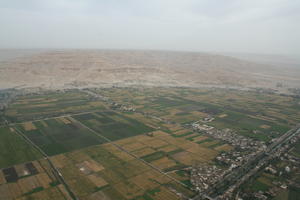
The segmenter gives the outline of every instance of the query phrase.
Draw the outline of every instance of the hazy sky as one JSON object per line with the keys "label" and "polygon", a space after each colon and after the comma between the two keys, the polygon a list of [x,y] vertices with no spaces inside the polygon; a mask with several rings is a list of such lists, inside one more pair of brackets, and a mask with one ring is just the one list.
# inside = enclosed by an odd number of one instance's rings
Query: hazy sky
{"label": "hazy sky", "polygon": [[0,48],[114,48],[137,49],[164,49],[175,50],[208,51],[245,52],[279,54],[298,54],[300,50],[300,0],[0,0]]}

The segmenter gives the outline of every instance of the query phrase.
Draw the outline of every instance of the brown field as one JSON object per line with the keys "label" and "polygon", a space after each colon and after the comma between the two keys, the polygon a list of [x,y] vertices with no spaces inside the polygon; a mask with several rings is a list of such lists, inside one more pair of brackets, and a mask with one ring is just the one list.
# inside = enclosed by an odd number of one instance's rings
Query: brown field
{"label": "brown field", "polygon": [[134,142],[132,143],[126,144],[121,147],[124,148],[126,150],[131,152],[132,151],[138,150],[143,148],[146,146],[143,144],[138,142]]}
{"label": "brown field", "polygon": [[233,149],[233,147],[227,144],[225,144],[214,148],[215,150],[220,151],[229,151]]}
{"label": "brown field", "polygon": [[8,199],[12,199],[12,196],[10,192],[8,184],[3,184],[5,185],[0,185],[0,199],[6,199],[4,200]]}
{"label": "brown field", "polygon": [[176,146],[178,146],[183,149],[189,149],[193,147],[196,148],[198,148],[199,144],[192,142],[181,138],[177,138],[182,142]]}
{"label": "brown field", "polygon": [[[154,138],[146,135],[139,135],[137,136],[131,137],[133,138],[137,141],[139,142],[148,143],[148,141],[152,140]],[[152,132],[154,136],[155,136],[155,132]]]}
{"label": "brown field", "polygon": [[199,146],[194,145],[192,146],[191,144],[191,147],[187,149],[184,149],[187,151],[195,154],[203,160],[209,161],[213,159],[217,156],[218,152],[217,151],[205,148],[198,145]]}
{"label": "brown field", "polygon": [[[79,150],[75,151],[68,153],[68,157],[67,159],[69,158],[73,161],[77,163],[82,162],[86,160],[92,159],[89,157],[91,156],[89,156],[83,152]],[[70,160],[69,163],[71,163]]]}
{"label": "brown field", "polygon": [[[47,200],[53,200],[51,199],[59,200],[63,200],[67,199],[63,196],[62,191],[62,190],[58,189],[62,186],[57,186],[59,187],[52,187],[42,191],[29,195],[29,197],[24,197],[24,200],[31,199],[41,200],[39,199]],[[69,200],[68,197],[67,200]]]}
{"label": "brown field", "polygon": [[163,158],[156,160],[152,162],[151,163],[155,166],[162,170],[172,167],[177,165],[176,162],[166,157],[163,157]]}
{"label": "brown field", "polygon": [[170,145],[163,147],[159,149],[160,151],[169,152],[173,151],[177,149],[178,149],[178,147],[173,145]]}
{"label": "brown field", "polygon": [[122,151],[117,151],[119,152],[115,152],[114,155],[118,157],[120,159],[127,162],[130,161],[134,160],[135,158],[131,155],[127,153]]}
{"label": "brown field", "polygon": [[149,166],[139,160],[136,159],[129,162],[122,166],[120,166],[115,170],[122,174],[126,177],[128,178],[145,172],[149,170],[150,168]]}
{"label": "brown field", "polygon": [[98,101],[94,102],[89,102],[89,105],[96,107],[97,106],[104,106],[104,104],[102,102]]}
{"label": "brown field", "polygon": [[181,130],[173,132],[173,134],[178,135],[176,136],[182,135],[186,133],[190,132],[190,130],[184,129]]}
{"label": "brown field", "polygon": [[79,171],[86,175],[89,174],[103,170],[104,170],[104,167],[100,164],[96,162],[93,160],[89,160],[76,164],[77,168],[78,166]]}
{"label": "brown field", "polygon": [[160,185],[155,181],[155,178],[156,174],[152,172],[154,171],[152,170],[150,170],[146,172],[133,177],[128,180],[129,181],[137,185],[143,189],[146,190],[150,190],[155,188]]}
{"label": "brown field", "polygon": [[178,113],[179,113],[183,112],[179,109],[175,109],[174,108],[167,110],[168,111],[170,115],[174,115]]}
{"label": "brown field", "polygon": [[89,168],[94,172],[97,172],[103,170],[104,168],[102,165],[95,161],[91,159],[91,160],[84,161],[85,165]]}
{"label": "brown field", "polygon": [[86,177],[91,181],[91,182],[95,184],[96,187],[102,187],[108,184],[103,178],[98,175],[94,174],[91,174]]}
{"label": "brown field", "polygon": [[127,199],[131,199],[137,196],[143,195],[144,194],[144,190],[138,186],[133,183],[127,182],[120,182],[120,183],[113,185],[114,189],[115,189],[119,192]]}
{"label": "brown field", "polygon": [[2,170],[0,170],[0,185],[4,184],[5,182],[6,184],[6,181],[4,177],[4,173],[3,175]]}
{"label": "brown field", "polygon": [[34,161],[32,162],[34,166],[35,166],[39,173],[45,172],[44,171],[44,170],[41,165],[40,165],[38,161]]}
{"label": "brown field", "polygon": [[158,137],[167,136],[171,136],[169,134],[162,131],[156,131],[152,132],[153,134],[153,136]]}
{"label": "brown field", "polygon": [[115,184],[122,181],[123,177],[121,177],[121,175],[116,173],[113,169],[106,169],[100,172],[101,176],[102,177],[110,184]]}
{"label": "brown field", "polygon": [[194,133],[181,137],[186,139],[188,138],[193,137],[200,135],[199,134],[199,133]]}
{"label": "brown field", "polygon": [[193,142],[199,142],[204,140],[208,138],[207,136],[199,136],[194,138],[193,137]]}
{"label": "brown field", "polygon": [[53,156],[50,158],[54,165],[58,168],[62,168],[69,163],[68,159],[65,155],[61,154],[55,156]]}
{"label": "brown field", "polygon": [[24,122],[26,123],[22,123],[23,128],[27,131],[34,130],[36,130],[37,129],[33,123],[31,122]]}
{"label": "brown field", "polygon": [[200,146],[205,147],[207,147],[218,144],[220,142],[216,140],[212,140],[214,141],[205,142],[201,143]]}
{"label": "brown field", "polygon": [[52,106],[52,104],[48,104],[44,103],[46,104],[36,104],[28,105],[27,103],[26,107],[31,108],[45,107]]}
{"label": "brown field", "polygon": [[40,183],[41,183],[42,187],[47,188],[49,187],[49,185],[52,181],[46,173],[39,173],[41,174],[37,174],[36,177]]}
{"label": "brown field", "polygon": [[222,118],[229,116],[226,114],[221,114],[217,117]]}
{"label": "brown field", "polygon": [[18,184],[23,194],[31,191],[35,188],[40,187],[41,185],[38,180],[35,176],[31,176],[29,177],[23,178],[18,180]]}
{"label": "brown field", "polygon": [[122,151],[113,145],[109,143],[105,144],[103,144],[102,147],[108,151],[112,153],[117,157],[122,160],[127,162],[128,161],[134,160],[135,158],[127,153]]}
{"label": "brown field", "polygon": [[158,148],[168,145],[168,143],[162,140],[158,139],[151,139],[153,140],[148,140],[145,144],[150,147],[154,148]]}
{"label": "brown field", "polygon": [[[151,149],[156,148],[162,151],[169,152],[180,148],[188,152],[184,154],[187,155],[187,159],[180,158],[182,157],[176,159],[183,164],[190,164],[194,162],[194,161],[207,162],[213,159],[217,156],[218,152],[217,150],[207,148],[201,145],[194,142],[189,141],[183,138],[178,138],[174,137],[169,134],[162,131],[153,131],[152,136],[142,135],[136,136],[117,141],[120,144],[128,150],[134,149],[138,149],[133,152],[138,156],[143,156],[149,154],[155,149]],[[200,141],[208,138],[204,136],[200,136],[196,137],[196,141]],[[139,148],[144,147],[140,144],[143,143],[147,146],[151,148],[145,148],[140,149]],[[118,149],[115,151],[110,151],[114,153],[119,151]],[[212,141],[213,143],[217,143],[219,141]],[[110,146],[106,144],[102,146]],[[166,168],[162,164],[162,168]],[[184,163],[186,159],[187,163]]]}
{"label": "brown field", "polygon": [[173,157],[173,158],[179,162],[187,165],[191,165],[197,162],[203,162],[202,158],[198,158],[200,157],[196,155],[188,152],[180,152],[178,153],[177,153],[171,156]]}
{"label": "brown field", "polygon": [[268,125],[264,125],[266,124],[262,125],[261,124],[260,128],[267,129],[272,128]]}
{"label": "brown field", "polygon": [[9,184],[8,184],[11,195],[13,198],[16,198],[22,195],[22,192],[18,184],[16,183],[11,183]]}
{"label": "brown field", "polygon": [[133,154],[139,157],[142,157],[150,154],[155,152],[155,150],[149,147],[145,147],[147,148],[140,149],[132,152]]}
{"label": "brown field", "polygon": [[137,142],[136,139],[136,137],[131,137],[127,138],[115,141],[114,143],[119,145],[122,146],[133,143]]}
{"label": "brown field", "polygon": [[171,130],[173,132],[183,129],[182,128],[181,126],[177,126],[172,124],[164,124],[164,126]]}
{"label": "brown field", "polygon": [[112,200],[111,198],[106,195],[103,191],[99,191],[97,192],[96,192],[92,194],[87,198],[90,200]]}
{"label": "brown field", "polygon": [[197,116],[201,118],[209,116],[208,115],[208,114],[203,112],[197,111],[196,111],[189,112],[195,116]]}
{"label": "brown field", "polygon": [[17,110],[9,110],[5,112],[7,113],[6,114],[9,116],[14,116],[18,115],[18,114]]}
{"label": "brown field", "polygon": [[63,117],[59,118],[64,124],[71,124],[72,122],[66,117]]}
{"label": "brown field", "polygon": [[174,200],[178,199],[178,200],[181,198],[179,197],[174,193],[167,189],[163,186],[161,186],[160,189],[160,191],[150,196],[155,200]]}
{"label": "brown field", "polygon": [[87,178],[83,176],[77,176],[76,178],[69,180],[67,180],[68,185],[71,187],[76,196],[80,199],[88,195],[94,191],[95,185]]}
{"label": "brown field", "polygon": [[169,135],[165,135],[167,136],[161,136],[157,137],[164,141],[168,142],[168,143],[173,145],[178,146],[187,140],[183,139],[184,138],[175,138]]}

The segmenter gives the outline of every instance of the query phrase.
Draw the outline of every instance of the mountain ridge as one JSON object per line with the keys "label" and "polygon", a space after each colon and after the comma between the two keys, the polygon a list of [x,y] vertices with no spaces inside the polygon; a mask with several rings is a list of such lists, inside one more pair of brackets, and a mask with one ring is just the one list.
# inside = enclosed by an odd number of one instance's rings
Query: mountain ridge
{"label": "mountain ridge", "polygon": [[0,88],[5,88],[21,86],[24,87],[38,87],[54,89],[76,87],[101,87],[117,85],[122,86],[138,85],[151,86],[170,86],[199,87],[205,85],[215,85],[226,86],[247,87],[278,88],[278,83],[282,84],[281,88],[294,88],[300,86],[300,70],[260,64],[231,57],[216,54],[189,52],[161,51],[131,50],[51,50],[37,53],[0,62]]}

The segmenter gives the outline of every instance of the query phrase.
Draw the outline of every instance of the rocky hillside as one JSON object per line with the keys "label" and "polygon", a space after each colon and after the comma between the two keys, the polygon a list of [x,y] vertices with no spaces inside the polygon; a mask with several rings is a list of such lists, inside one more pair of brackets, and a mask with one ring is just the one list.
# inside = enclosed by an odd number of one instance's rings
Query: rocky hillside
{"label": "rocky hillside", "polygon": [[136,85],[155,86],[189,86],[196,87],[205,85],[209,86],[213,85],[224,86],[249,87],[278,88],[278,84],[283,88],[300,87],[300,69],[294,68],[270,66],[237,59],[232,57],[202,53],[157,51],[104,50],[56,50],[54,51],[40,52],[35,54],[4,61],[0,61],[0,88],[19,87],[69,88],[76,87],[103,87],[115,85],[122,86]]}

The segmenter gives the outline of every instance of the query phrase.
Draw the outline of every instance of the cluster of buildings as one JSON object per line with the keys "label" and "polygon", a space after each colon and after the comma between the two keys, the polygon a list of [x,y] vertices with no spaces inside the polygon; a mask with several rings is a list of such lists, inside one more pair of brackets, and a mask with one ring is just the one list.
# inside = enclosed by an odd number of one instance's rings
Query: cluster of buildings
{"label": "cluster of buildings", "polygon": [[227,128],[220,130],[219,130],[215,128],[205,132],[205,134],[213,138],[218,139],[219,139],[226,142],[235,147],[237,147],[243,150],[247,150],[248,149],[261,151],[266,149],[267,147],[263,141],[256,141],[252,139],[235,133],[236,132],[232,130],[228,128]]}
{"label": "cluster of buildings", "polygon": [[267,147],[265,143],[261,141],[256,141],[250,138],[237,134],[232,130],[228,128],[220,130],[208,125],[200,122],[213,120],[213,118],[196,121],[191,124],[193,130],[201,132],[203,134],[213,138],[224,141],[235,147],[233,151],[224,152],[218,155],[215,160],[218,166],[207,166],[202,164],[197,166],[193,166],[191,170],[191,182],[195,187],[197,191],[201,192],[209,190],[211,186],[215,185],[217,183],[224,178],[226,174],[230,174],[234,169],[242,166],[252,159],[257,155],[267,149]]}
{"label": "cluster of buildings", "polygon": [[216,157],[216,162],[221,165],[224,166],[228,167],[229,170],[231,170],[237,167],[241,166],[248,161],[257,154],[255,153],[257,152],[246,151],[240,152],[242,151],[233,151],[229,152],[225,152]]}
{"label": "cluster of buildings", "polygon": [[114,102],[114,103],[111,104],[111,107],[114,109],[118,109],[116,110],[131,112],[135,112],[136,109],[132,106],[125,105],[123,104],[119,104]]}
{"label": "cluster of buildings", "polygon": [[[242,198],[254,198],[260,200],[272,199],[277,196],[281,192],[284,190],[288,190],[289,187],[300,188],[300,184],[299,181],[295,175],[300,173],[300,157],[296,156],[291,153],[292,148],[296,142],[300,139],[300,135],[297,135],[283,145],[279,146],[280,147],[270,154],[269,153],[270,159],[266,161],[264,166],[263,171],[272,175],[273,179],[270,186],[269,186],[268,190],[264,191],[261,190],[253,192],[243,192]],[[276,163],[269,162],[275,158],[276,158]],[[280,177],[282,178],[275,178]]]}
{"label": "cluster of buildings", "polygon": [[193,129],[193,130],[204,131],[209,131],[213,129],[214,129],[214,127],[204,124],[199,124],[199,120],[198,122],[191,123],[193,124],[191,125]]}
{"label": "cluster of buildings", "polygon": [[217,167],[213,165],[214,166],[202,164],[197,164],[199,165],[194,165],[191,170],[191,180],[190,178],[191,183],[195,186],[196,191],[200,193],[205,191],[212,185],[213,185],[223,177],[226,172],[220,168]]}
{"label": "cluster of buildings", "polygon": [[108,98],[99,94],[93,92],[88,90],[82,90],[91,96],[95,98],[103,101],[109,104],[110,104],[111,108],[114,109],[118,110],[123,111],[135,112],[136,110],[133,106],[129,106],[124,104],[117,103],[112,101]]}

